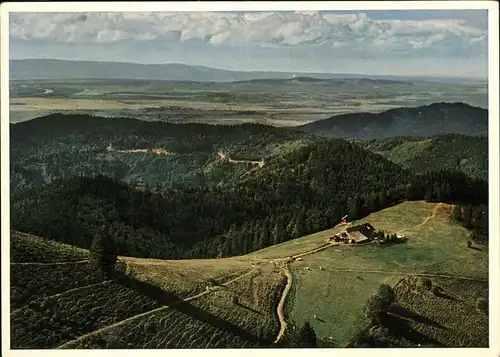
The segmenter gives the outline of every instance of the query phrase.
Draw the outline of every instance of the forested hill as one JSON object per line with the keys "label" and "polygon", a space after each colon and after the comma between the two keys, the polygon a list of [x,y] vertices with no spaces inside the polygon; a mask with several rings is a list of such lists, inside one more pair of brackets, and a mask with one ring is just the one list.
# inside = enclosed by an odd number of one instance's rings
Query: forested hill
{"label": "forested hill", "polygon": [[435,103],[430,105],[411,108],[406,107],[388,110],[380,113],[357,113],[338,115],[297,127],[302,131],[318,135],[330,137],[343,137],[363,139],[369,139],[402,136],[428,136],[449,133],[457,133],[469,135],[488,135],[488,110],[461,103]]}
{"label": "forested hill", "polygon": [[140,190],[104,176],[56,180],[49,184],[17,195],[12,200],[11,213],[13,229],[82,247],[88,248],[97,231],[103,228],[117,240],[119,254],[143,257],[166,258],[204,258],[220,256],[234,256],[332,227],[346,214],[355,219],[406,199],[453,200],[470,203],[485,202],[487,195],[487,182],[472,180],[460,173],[444,172],[433,172],[423,175],[416,175],[381,157],[345,140],[325,140],[311,142],[271,158],[263,168],[251,171],[239,182],[221,187],[191,186],[166,187],[161,193]]}
{"label": "forested hill", "polygon": [[470,136],[459,134],[444,134],[425,138],[411,137],[402,137],[375,139],[363,142],[364,147],[373,152],[382,155],[391,161],[400,165],[414,172],[425,172],[435,170],[442,170],[461,171],[472,177],[488,180],[488,136]]}
{"label": "forested hill", "polygon": [[81,114],[64,114],[56,113],[20,123],[10,124],[10,135],[14,145],[27,143],[34,144],[40,141],[64,140],[59,146],[78,145],[92,145],[99,148],[103,141],[105,147],[110,143],[124,148],[139,147],[156,147],[160,145],[172,145],[170,149],[179,152],[203,151],[226,146],[237,139],[253,146],[264,146],[266,142],[294,138],[298,135],[296,130],[279,129],[267,125],[246,123],[237,125],[214,125],[193,123],[177,124],[173,123],[144,121],[131,118],[106,118]]}
{"label": "forested hill", "polygon": [[[15,193],[27,188],[39,186],[60,178],[66,178],[76,175],[89,176],[101,173],[127,182],[140,181],[149,186],[170,186],[174,184],[184,184],[211,186],[240,175],[246,171],[241,165],[224,165],[218,161],[217,151],[244,155],[263,157],[269,155],[282,143],[288,141],[295,141],[308,136],[293,129],[282,129],[258,124],[226,125],[214,125],[190,123],[186,124],[176,124],[160,122],[148,122],[127,118],[102,118],[85,115],[70,115],[54,114],[25,122],[10,125],[11,149],[11,191]],[[144,151],[145,149],[163,149],[159,156]],[[107,150],[110,144],[113,150]]]}

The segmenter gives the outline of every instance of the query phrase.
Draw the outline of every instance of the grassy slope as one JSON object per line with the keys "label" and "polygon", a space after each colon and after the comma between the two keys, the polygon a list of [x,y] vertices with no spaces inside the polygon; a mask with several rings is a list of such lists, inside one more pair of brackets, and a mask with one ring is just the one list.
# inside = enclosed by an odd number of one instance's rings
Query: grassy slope
{"label": "grassy slope", "polygon": [[[171,261],[125,257],[118,258],[125,272],[125,277],[111,282],[105,282],[93,275],[88,262],[73,262],[78,258],[86,258],[89,251],[81,250],[72,251],[71,247],[13,231],[12,238],[13,256],[17,259],[11,263],[12,325],[15,329],[11,339],[12,348],[52,348],[63,345],[69,347],[161,348],[202,347],[256,347],[259,343],[272,341],[279,327],[275,314],[275,307],[283,280],[282,276],[269,265],[252,269],[252,264],[259,262],[254,259],[241,258]],[[188,302],[182,300],[207,291],[207,286],[211,286],[213,290]],[[238,296],[240,301],[233,301],[233,296]],[[130,322],[118,323],[131,317]]]}
{"label": "grassy slope", "polygon": [[[480,251],[466,248],[467,231],[449,221],[449,207],[421,202],[406,202],[400,205],[375,213],[356,223],[370,222],[378,229],[382,229],[388,232],[404,232],[409,239],[408,243],[381,248],[374,246],[350,247],[333,247],[305,257],[291,264],[294,278],[294,286],[287,302],[290,318],[299,323],[308,320],[312,323],[319,337],[334,337],[338,343],[343,344],[354,330],[361,316],[362,309],[367,299],[376,292],[378,285],[382,283],[394,285],[402,275],[418,273],[438,274],[487,279],[488,259],[486,248]],[[251,256],[273,257],[285,254],[290,255],[301,249],[306,250],[319,245],[324,238],[341,229],[338,228],[308,236],[251,254]],[[454,290],[455,294],[467,296],[469,292],[462,290],[470,281],[460,280],[461,284],[455,286]],[[425,224],[419,225],[435,212],[436,216],[429,219]],[[325,322],[313,319],[314,314]]]}
{"label": "grassy slope", "polygon": [[89,259],[88,251],[71,245],[64,244],[19,232],[13,231],[11,233],[10,244],[11,262],[55,262],[78,261]]}
{"label": "grassy slope", "polygon": [[147,283],[167,291],[174,291],[180,296],[185,297],[197,294],[206,290],[206,286],[213,286],[231,279],[244,273],[251,269],[251,265],[248,260],[228,259],[222,259],[216,260],[212,259],[178,260],[161,260],[124,257],[122,259],[126,262],[127,268],[127,274],[136,279]]}
{"label": "grassy slope", "polygon": [[[115,347],[154,348],[207,348],[230,347],[258,347],[258,340],[271,343],[278,330],[278,326],[274,306],[282,280],[281,276],[267,266],[252,273],[246,277],[225,288],[220,286],[212,293],[171,308],[165,308],[153,313],[86,337],[77,341],[67,344],[64,348]],[[239,298],[237,304],[232,300],[235,295]]]}

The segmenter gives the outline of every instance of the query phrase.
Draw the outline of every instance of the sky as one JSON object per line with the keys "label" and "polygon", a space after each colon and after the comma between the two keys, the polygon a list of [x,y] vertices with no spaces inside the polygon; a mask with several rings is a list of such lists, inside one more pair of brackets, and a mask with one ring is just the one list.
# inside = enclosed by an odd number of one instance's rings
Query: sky
{"label": "sky", "polygon": [[487,10],[373,10],[369,11],[263,12],[137,12],[89,13],[10,13],[10,58],[40,58],[132,62],[148,64],[181,63],[235,70],[261,70],[295,72],[356,73],[378,75],[448,76],[486,79],[488,71],[488,47]]}

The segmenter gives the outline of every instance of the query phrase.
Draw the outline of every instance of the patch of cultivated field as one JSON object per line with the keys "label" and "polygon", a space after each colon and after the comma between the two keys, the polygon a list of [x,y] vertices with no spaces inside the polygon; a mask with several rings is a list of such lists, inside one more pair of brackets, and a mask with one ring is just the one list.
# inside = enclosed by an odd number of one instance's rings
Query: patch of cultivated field
{"label": "patch of cultivated field", "polygon": [[[143,349],[211,348],[248,347],[257,347],[255,340],[249,335],[236,328],[232,325],[224,324],[225,319],[235,312],[227,309],[222,315],[216,317],[188,303],[184,303],[175,307],[166,307],[149,314],[133,319],[109,328],[98,331],[66,344],[60,347],[66,349],[80,349],[113,348],[122,349],[126,348]],[[232,328],[231,332],[228,327]]]}
{"label": "patch of cultivated field", "polygon": [[[11,314],[11,328],[16,331],[12,336],[11,343],[14,348],[54,348],[77,337],[114,323],[161,306],[155,299],[122,285],[109,281],[67,291],[63,293],[35,300],[28,305],[16,311]],[[68,325],[73,327],[68,329]]]}
{"label": "patch of cultivated field", "polygon": [[264,268],[256,270],[225,286],[217,285],[208,293],[181,301],[174,301],[168,305],[136,316],[85,335],[62,346],[64,348],[206,348],[229,347],[258,347],[259,345],[271,343],[277,333],[278,325],[274,312],[274,306],[280,292],[282,277],[268,265]]}
{"label": "patch of cultivated field", "polygon": [[166,260],[119,257],[120,272],[103,282],[103,277],[95,276],[87,260],[74,262],[78,258],[88,258],[88,251],[75,248],[29,235],[13,232],[13,256],[17,261],[11,263],[11,319],[15,328],[11,337],[11,343],[14,348],[175,348],[254,347],[272,343],[279,329],[276,308],[281,292],[284,278],[278,268],[255,259],[239,258],[195,260]]}
{"label": "patch of cultivated field", "polygon": [[132,101],[112,99],[86,98],[71,99],[63,98],[51,98],[25,97],[23,98],[12,98],[10,102],[11,106],[10,111],[23,110],[48,110],[52,109],[63,110],[117,109],[139,109],[148,107],[152,108],[167,107],[173,107],[206,111],[210,110],[223,111],[252,111],[291,112],[320,113],[328,114],[331,113],[320,108],[313,108],[305,110],[300,108],[282,109],[274,109],[265,103],[260,104],[236,103],[222,103],[206,101],[178,100],[161,99],[149,100],[145,99],[138,101]]}
{"label": "patch of cultivated field", "polygon": [[415,331],[440,344],[457,347],[488,347],[488,314],[478,310],[473,302],[466,298],[473,292],[479,294],[483,297],[487,297],[487,283],[480,284],[472,282],[467,282],[453,287],[440,279],[432,279],[432,284],[441,288],[441,294],[437,296],[424,288],[418,283],[418,277],[406,277],[399,282],[395,289],[395,300],[397,305],[392,316],[396,323],[408,326]]}

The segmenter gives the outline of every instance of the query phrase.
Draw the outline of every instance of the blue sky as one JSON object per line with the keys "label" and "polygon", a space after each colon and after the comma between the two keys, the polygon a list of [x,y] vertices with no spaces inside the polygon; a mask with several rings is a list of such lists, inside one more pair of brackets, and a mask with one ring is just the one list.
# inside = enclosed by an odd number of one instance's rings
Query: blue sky
{"label": "blue sky", "polygon": [[[396,10],[367,10],[362,12],[366,14],[372,19],[377,20],[399,19],[404,20],[418,20],[441,19],[454,19],[461,18],[476,26],[486,29],[487,27],[487,10],[412,10],[408,11]],[[335,11],[336,13],[343,14],[353,13],[351,11]]]}
{"label": "blue sky", "polygon": [[145,63],[171,63],[176,62],[237,70],[273,70],[305,72],[363,73],[368,74],[456,76],[485,78],[487,74],[487,10],[379,10],[373,11],[272,12],[192,13],[26,13],[10,14],[10,58],[53,58],[79,60],[122,61]]}

